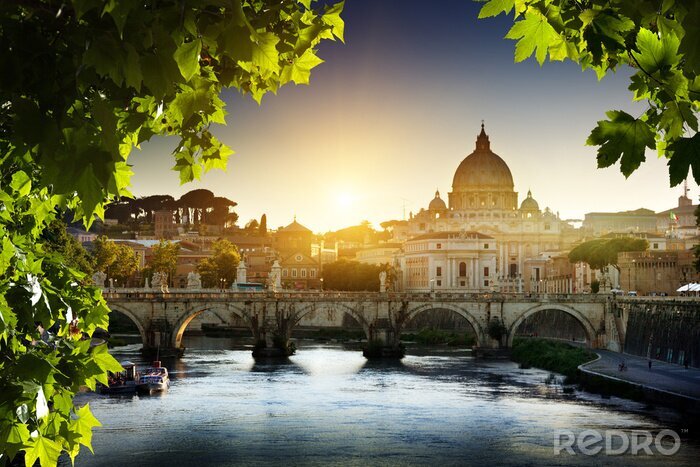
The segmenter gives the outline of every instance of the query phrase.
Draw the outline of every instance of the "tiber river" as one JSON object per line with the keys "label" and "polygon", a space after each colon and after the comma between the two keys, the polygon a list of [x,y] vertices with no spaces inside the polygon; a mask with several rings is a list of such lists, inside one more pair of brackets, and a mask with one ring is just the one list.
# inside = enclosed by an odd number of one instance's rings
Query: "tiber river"
{"label": "tiber river", "polygon": [[[636,403],[579,392],[565,394],[561,385],[551,380],[549,373],[535,369],[521,370],[513,362],[474,360],[468,353],[442,348],[413,350],[399,363],[370,363],[356,350],[349,350],[338,344],[298,344],[300,350],[285,363],[257,364],[248,350],[234,350],[231,340],[191,337],[186,339],[187,353],[180,361],[163,362],[169,367],[172,383],[169,392],[160,396],[119,398],[88,394],[79,396],[78,403],[88,402],[104,427],[94,429],[94,455],[84,448],[77,459],[76,466],[329,465],[478,465],[490,466],[563,465],[699,465],[700,447],[696,434],[686,434],[674,412],[644,407]],[[553,455],[554,437],[559,431],[608,430],[647,430],[655,434],[666,427],[680,432],[682,448],[673,456],[627,454],[620,456]],[[145,365],[135,345],[116,348],[115,357]]]}

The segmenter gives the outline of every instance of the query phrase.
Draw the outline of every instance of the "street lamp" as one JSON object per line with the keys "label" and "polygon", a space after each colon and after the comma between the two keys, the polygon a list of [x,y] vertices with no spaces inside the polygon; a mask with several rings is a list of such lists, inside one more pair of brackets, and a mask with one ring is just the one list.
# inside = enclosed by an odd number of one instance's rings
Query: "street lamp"
{"label": "street lamp", "polygon": [[434,293],[434,290],[435,278],[431,278],[429,282],[430,284],[430,292],[433,293]]}
{"label": "street lamp", "polygon": [[324,279],[322,276],[320,279],[320,291],[323,292],[323,285]]}

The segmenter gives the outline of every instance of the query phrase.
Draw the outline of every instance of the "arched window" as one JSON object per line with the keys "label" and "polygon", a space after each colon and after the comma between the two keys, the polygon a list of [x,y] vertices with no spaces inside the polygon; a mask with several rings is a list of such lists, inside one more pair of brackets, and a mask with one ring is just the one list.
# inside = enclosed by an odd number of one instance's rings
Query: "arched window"
{"label": "arched window", "polygon": [[459,265],[459,276],[461,277],[465,277],[466,275],[467,266],[465,262],[461,262]]}

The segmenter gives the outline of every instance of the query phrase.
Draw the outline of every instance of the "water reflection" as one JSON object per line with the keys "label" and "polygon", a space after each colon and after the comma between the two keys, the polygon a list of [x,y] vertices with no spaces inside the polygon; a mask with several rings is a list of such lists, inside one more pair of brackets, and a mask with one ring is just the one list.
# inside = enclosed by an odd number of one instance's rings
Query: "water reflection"
{"label": "water reflection", "polygon": [[[227,350],[218,338],[211,344],[222,348],[205,350],[206,341],[188,342],[189,351],[182,360],[167,361],[173,383],[169,392],[161,397],[135,397],[125,400],[92,395],[84,396],[105,426],[94,431],[93,445],[97,454],[81,453],[76,465],[235,465],[286,464],[297,465],[436,464],[550,465],[631,464],[659,465],[659,458],[625,456],[612,458],[552,457],[553,437],[557,430],[610,429],[660,429],[669,426],[670,421],[651,416],[641,405],[614,399],[603,401],[585,393],[563,394],[560,385],[544,383],[549,374],[535,369],[522,370],[508,361],[476,361],[467,353],[415,352],[400,362],[366,361],[358,351],[331,345],[300,345],[298,354],[283,362],[255,362],[249,350]],[[696,442],[686,439],[679,455],[663,459],[664,465],[691,465],[700,455]],[[129,359],[146,364],[129,350],[125,349]]]}

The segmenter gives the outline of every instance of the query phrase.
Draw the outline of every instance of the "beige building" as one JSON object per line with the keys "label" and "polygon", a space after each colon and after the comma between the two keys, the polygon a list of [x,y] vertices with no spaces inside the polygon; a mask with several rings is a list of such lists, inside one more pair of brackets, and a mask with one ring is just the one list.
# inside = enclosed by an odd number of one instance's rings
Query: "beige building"
{"label": "beige building", "polygon": [[497,275],[496,271],[498,248],[494,238],[477,232],[434,232],[417,236],[407,241],[400,261],[403,289],[411,291],[453,291],[476,292],[483,290],[489,290],[495,285]]}
{"label": "beige building", "polygon": [[[514,182],[509,168],[505,161],[491,150],[490,140],[482,124],[481,132],[477,137],[475,150],[460,163],[454,175],[452,189],[448,196],[449,205],[445,203],[438,191],[427,207],[414,215],[405,224],[393,226],[393,241],[399,242],[408,237],[407,246],[416,238],[429,239],[431,235],[444,234],[451,238],[462,232],[477,233],[489,239],[490,255],[494,256],[495,262],[489,266],[489,281],[494,282],[523,277],[526,259],[538,257],[542,252],[567,250],[577,238],[572,227],[547,208],[542,210],[530,191],[518,206],[518,193],[514,191]],[[418,275],[419,268],[425,268],[437,261],[413,256],[409,248],[404,248],[406,267],[415,268],[407,280],[410,287],[426,288],[425,278],[431,279],[434,270]],[[489,288],[478,274],[470,273],[471,286],[481,291]],[[458,245],[449,243],[447,249]]]}
{"label": "beige building", "polygon": [[620,280],[621,288],[626,291],[635,291],[640,295],[660,294],[677,295],[676,291],[680,286],[697,280],[698,274],[695,270],[693,262],[695,258],[692,250],[684,250],[680,251],[672,251],[656,252],[652,251],[638,252],[627,252],[618,254],[618,265],[620,269]]}
{"label": "beige building", "polygon": [[392,243],[382,243],[375,245],[366,246],[355,252],[355,260],[361,263],[377,265],[388,264],[393,265],[397,256],[401,250],[402,244],[397,242]]}

